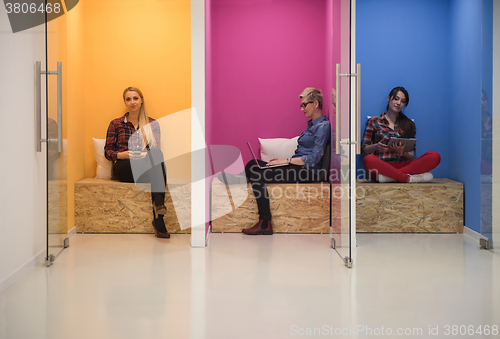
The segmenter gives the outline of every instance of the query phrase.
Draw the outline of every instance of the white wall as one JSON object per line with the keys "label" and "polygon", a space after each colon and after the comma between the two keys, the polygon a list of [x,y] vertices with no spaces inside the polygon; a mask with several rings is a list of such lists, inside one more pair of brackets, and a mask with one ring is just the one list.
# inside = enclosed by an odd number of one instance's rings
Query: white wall
{"label": "white wall", "polygon": [[[191,119],[191,178],[205,178],[206,170],[205,156],[200,156],[198,150],[202,150],[206,147],[205,114],[205,1],[201,0],[191,0],[191,81],[192,85],[191,90],[191,102],[192,106]],[[208,190],[205,179],[191,183],[191,211],[196,211],[196,213],[191,213],[191,247],[205,247],[207,243],[207,236],[208,224],[204,222],[209,219],[207,205],[208,197],[205,195]]]}
{"label": "white wall", "polygon": [[8,287],[42,259],[46,246],[46,193],[45,185],[46,162],[44,153],[35,153],[34,121],[34,61],[41,60],[43,66],[45,58],[44,35],[44,27],[40,26],[29,30],[13,34],[4,6],[0,6],[0,74],[0,221],[0,293]]}

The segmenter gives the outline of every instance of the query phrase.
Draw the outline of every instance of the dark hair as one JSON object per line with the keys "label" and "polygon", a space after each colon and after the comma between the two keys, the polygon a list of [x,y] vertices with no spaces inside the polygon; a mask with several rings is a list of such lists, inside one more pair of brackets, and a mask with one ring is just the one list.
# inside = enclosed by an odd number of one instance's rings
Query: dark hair
{"label": "dark hair", "polygon": [[402,133],[401,137],[406,138],[414,138],[416,135],[416,126],[414,122],[410,119],[405,116],[404,114],[400,113],[404,118],[399,119],[399,115],[397,120],[398,126],[402,129],[403,133]]}
{"label": "dark hair", "polygon": [[[409,95],[407,91],[404,87],[399,86],[394,88],[393,88],[389,94],[389,99],[391,99],[395,96],[396,96],[399,91],[403,92],[406,98],[405,108],[409,103]],[[387,104],[386,109],[387,112],[389,109],[389,104]]]}
{"label": "dark hair", "polygon": [[[414,122],[410,119],[401,111],[396,118],[396,122],[401,129],[402,129],[403,133],[402,137],[409,138],[414,138],[416,135],[416,127]],[[399,91],[403,92],[406,98],[405,107],[409,104],[409,95],[406,89],[400,86],[393,88],[389,94],[389,100],[396,96]],[[389,111],[389,104],[387,104],[386,110]]]}

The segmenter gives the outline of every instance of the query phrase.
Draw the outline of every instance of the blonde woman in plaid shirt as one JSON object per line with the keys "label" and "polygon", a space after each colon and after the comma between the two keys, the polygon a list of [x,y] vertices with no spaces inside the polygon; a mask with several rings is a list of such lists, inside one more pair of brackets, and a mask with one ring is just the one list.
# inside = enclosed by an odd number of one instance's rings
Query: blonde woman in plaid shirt
{"label": "blonde woman in plaid shirt", "polygon": [[440,155],[436,152],[428,152],[415,159],[415,147],[412,151],[404,152],[405,144],[386,146],[391,137],[396,137],[413,138],[416,134],[416,128],[414,122],[407,117],[401,110],[409,104],[409,97],[408,93],[404,87],[395,87],[390,93],[387,99],[388,103],[386,111],[379,116],[368,119],[362,141],[362,152],[366,155],[363,160],[364,167],[373,179],[378,179],[379,182],[426,182],[433,179],[433,175],[429,172],[440,164]]}
{"label": "blonde woman in plaid shirt", "polygon": [[[123,93],[123,99],[128,111],[125,115],[110,122],[107,132],[105,150],[105,157],[113,162],[112,171],[115,178],[123,182],[147,182],[151,183],[151,193],[153,208],[153,225],[156,237],[161,238],[170,238],[164,222],[164,216],[166,212],[165,201],[166,171],[163,161],[163,155],[160,148],[161,142],[160,128],[158,122],[147,116],[142,92],[137,87],[127,87]],[[144,133],[147,144],[146,144],[142,133]]]}

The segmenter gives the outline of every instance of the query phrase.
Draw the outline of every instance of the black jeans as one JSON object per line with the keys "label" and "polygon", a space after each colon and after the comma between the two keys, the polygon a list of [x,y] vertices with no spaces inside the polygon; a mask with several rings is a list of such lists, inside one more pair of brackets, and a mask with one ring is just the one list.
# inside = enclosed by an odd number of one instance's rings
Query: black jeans
{"label": "black jeans", "polygon": [[152,203],[157,206],[163,205],[165,200],[166,184],[166,169],[163,162],[163,154],[160,149],[152,148],[148,153],[145,158],[139,160],[129,159],[119,159],[113,164],[112,169],[114,177],[123,182],[136,183],[151,183],[151,191]]}
{"label": "black jeans", "polygon": [[[264,169],[259,169],[254,160],[250,160],[245,167],[245,173],[250,183],[256,199],[259,213],[259,219],[264,220],[271,220],[272,216],[270,210],[269,197],[266,183],[301,183],[316,182],[320,181],[318,174],[310,170],[299,165],[289,165]],[[260,166],[264,166],[268,163],[259,160]]]}

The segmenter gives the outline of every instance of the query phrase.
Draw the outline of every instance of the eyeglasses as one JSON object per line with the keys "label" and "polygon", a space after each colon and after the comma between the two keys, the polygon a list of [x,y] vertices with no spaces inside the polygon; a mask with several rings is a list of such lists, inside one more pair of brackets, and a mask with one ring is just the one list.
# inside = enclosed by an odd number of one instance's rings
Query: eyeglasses
{"label": "eyeglasses", "polygon": [[309,104],[315,102],[313,101],[307,101],[309,102],[305,102],[300,105],[301,110],[302,109],[305,109],[308,105]]}

